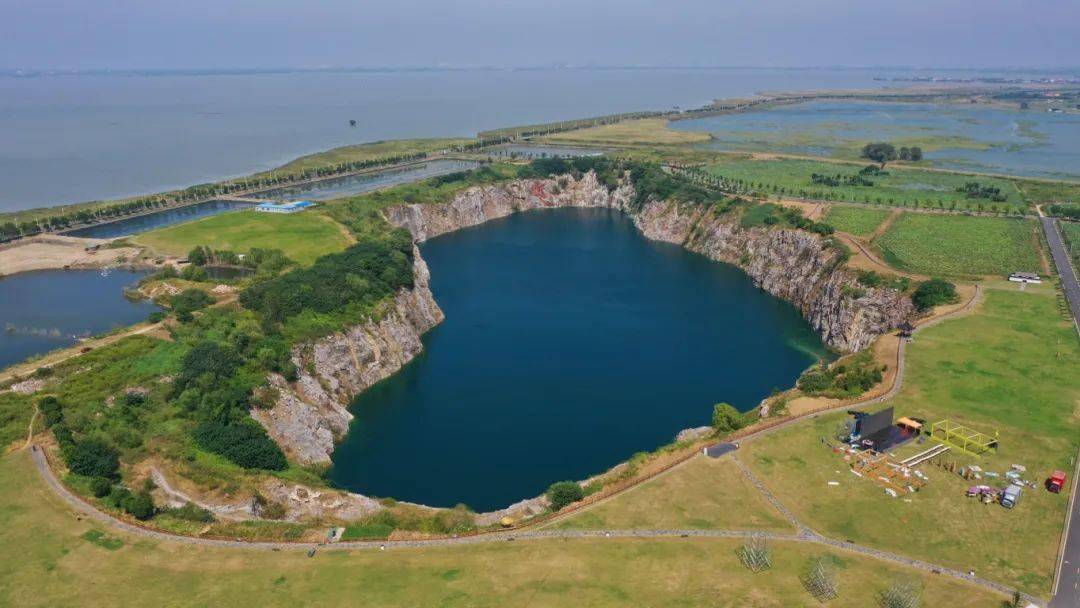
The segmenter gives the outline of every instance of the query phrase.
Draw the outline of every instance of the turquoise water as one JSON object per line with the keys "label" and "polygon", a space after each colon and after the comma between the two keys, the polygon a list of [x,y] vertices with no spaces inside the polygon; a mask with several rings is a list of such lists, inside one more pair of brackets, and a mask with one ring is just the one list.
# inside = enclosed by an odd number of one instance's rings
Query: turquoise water
{"label": "turquoise water", "polygon": [[945,148],[926,152],[925,156],[934,166],[953,169],[996,172],[1027,176],[1080,178],[1080,115],[1060,114],[1035,111],[1017,111],[976,106],[870,102],[810,102],[766,110],[674,122],[671,126],[678,130],[709,132],[714,138],[709,147],[733,150],[752,150],[769,149],[782,152],[828,156],[845,146],[859,147],[865,142],[910,139],[915,146],[919,137],[958,136],[989,145],[988,149]]}
{"label": "turquoise water", "polygon": [[625,215],[615,211],[564,209],[519,214],[435,238],[421,247],[431,269],[433,294],[446,314],[445,322],[424,336],[425,352],[400,372],[361,395],[352,406],[356,418],[345,441],[335,450],[330,479],[349,490],[438,506],[465,503],[480,511],[495,509],[543,492],[551,482],[596,474],[638,452],[666,444],[683,428],[709,424],[713,403],[727,401],[744,411],[753,407],[774,388],[787,388],[825,349],[794,308],[754,287],[741,271],[672,245],[645,240]]}

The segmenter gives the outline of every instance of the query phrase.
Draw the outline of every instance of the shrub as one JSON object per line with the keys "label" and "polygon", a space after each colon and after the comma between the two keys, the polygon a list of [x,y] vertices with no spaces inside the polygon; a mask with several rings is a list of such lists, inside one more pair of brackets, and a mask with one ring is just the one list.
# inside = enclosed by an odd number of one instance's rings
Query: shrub
{"label": "shrub", "polygon": [[101,477],[96,477],[90,480],[90,489],[93,495],[98,498],[103,498],[109,495],[112,490],[112,481],[109,479]]}
{"label": "shrub", "polygon": [[712,420],[712,425],[718,434],[722,434],[732,432],[742,428],[745,424],[743,415],[731,405],[726,403],[719,403],[714,405]]}
{"label": "shrub", "polygon": [[916,307],[921,311],[929,310],[935,306],[957,302],[959,297],[955,289],[955,285],[944,280],[935,278],[922,283],[915,291],[912,296],[912,300]]}
{"label": "shrub", "polygon": [[574,502],[581,500],[584,496],[584,492],[580,485],[572,481],[562,481],[551,484],[547,491],[546,495],[550,502],[552,510],[557,511]]}
{"label": "shrub", "polygon": [[189,502],[181,507],[176,507],[165,510],[168,514],[179,519],[200,523],[209,523],[215,520],[213,515],[210,511],[191,502]]}
{"label": "shrub", "polygon": [[112,479],[118,478],[119,460],[116,450],[105,442],[95,438],[88,438],[74,443],[64,451],[64,456],[70,470],[74,473],[89,477],[100,477]]}
{"label": "shrub", "polygon": [[63,414],[61,406],[58,400],[52,396],[46,396],[39,400],[38,404],[38,408],[43,416],[45,425],[49,429],[63,420]]}
{"label": "shrub", "polygon": [[150,518],[155,514],[156,510],[152,497],[148,491],[143,491],[135,494],[128,492],[128,495],[121,499],[119,506],[126,512],[140,520],[146,520]]}
{"label": "shrub", "polygon": [[163,311],[154,311],[147,316],[147,322],[152,323],[158,323],[165,319],[166,315]]}
{"label": "shrub", "polygon": [[250,469],[284,470],[287,466],[287,461],[279,446],[270,439],[262,428],[251,422],[244,421],[227,424],[213,421],[202,424],[195,429],[194,436],[197,444],[203,449],[221,455],[242,467]]}
{"label": "shrub", "polygon": [[198,289],[189,288],[172,297],[171,304],[173,310],[182,321],[184,317],[190,319],[191,313],[197,310],[204,308],[214,302],[213,298],[203,291]]}

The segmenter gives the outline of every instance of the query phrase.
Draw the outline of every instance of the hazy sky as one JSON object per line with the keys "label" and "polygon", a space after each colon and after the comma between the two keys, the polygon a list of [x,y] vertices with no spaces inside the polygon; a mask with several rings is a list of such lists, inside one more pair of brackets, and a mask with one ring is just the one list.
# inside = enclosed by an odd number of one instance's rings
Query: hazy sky
{"label": "hazy sky", "polygon": [[615,65],[892,66],[971,67],[1080,65],[1080,0],[386,0],[0,0],[0,68],[202,68],[247,67],[552,65],[561,63]]}

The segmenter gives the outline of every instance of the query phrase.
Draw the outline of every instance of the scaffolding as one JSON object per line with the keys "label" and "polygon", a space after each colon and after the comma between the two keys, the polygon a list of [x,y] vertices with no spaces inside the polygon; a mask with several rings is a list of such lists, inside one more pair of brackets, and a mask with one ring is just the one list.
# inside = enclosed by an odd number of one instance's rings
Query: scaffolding
{"label": "scaffolding", "polygon": [[931,438],[962,452],[977,457],[981,456],[991,449],[998,448],[999,431],[995,430],[993,437],[946,419],[932,424],[930,434]]}

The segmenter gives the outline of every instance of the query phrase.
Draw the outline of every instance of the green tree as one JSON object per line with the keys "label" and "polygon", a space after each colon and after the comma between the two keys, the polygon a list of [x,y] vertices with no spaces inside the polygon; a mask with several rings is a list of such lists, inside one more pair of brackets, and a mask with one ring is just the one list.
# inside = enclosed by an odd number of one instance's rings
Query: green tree
{"label": "green tree", "polygon": [[88,438],[83,440],[75,442],[64,451],[64,456],[70,470],[74,473],[89,477],[99,477],[113,479],[118,478],[119,464],[119,458],[115,449],[100,439]]}
{"label": "green tree", "polygon": [[867,143],[862,150],[862,156],[878,163],[884,166],[887,161],[897,160],[897,152],[895,148],[892,144],[881,142]]}
{"label": "green tree", "polygon": [[732,432],[742,428],[745,424],[743,416],[738,410],[728,403],[719,403],[714,405],[712,420],[712,425],[718,434],[723,434]]}
{"label": "green tree", "polygon": [[958,301],[959,297],[955,289],[955,285],[939,278],[935,278],[924,282],[918,287],[912,295],[912,300],[918,310],[924,311],[942,304],[954,303]]}
{"label": "green tree", "polygon": [[909,149],[910,157],[910,161],[919,161],[923,160],[923,152],[920,146],[914,146]]}
{"label": "green tree", "polygon": [[557,511],[574,502],[581,500],[584,496],[583,490],[578,483],[571,481],[562,481],[551,484],[547,491],[546,495],[550,502],[552,510]]}

